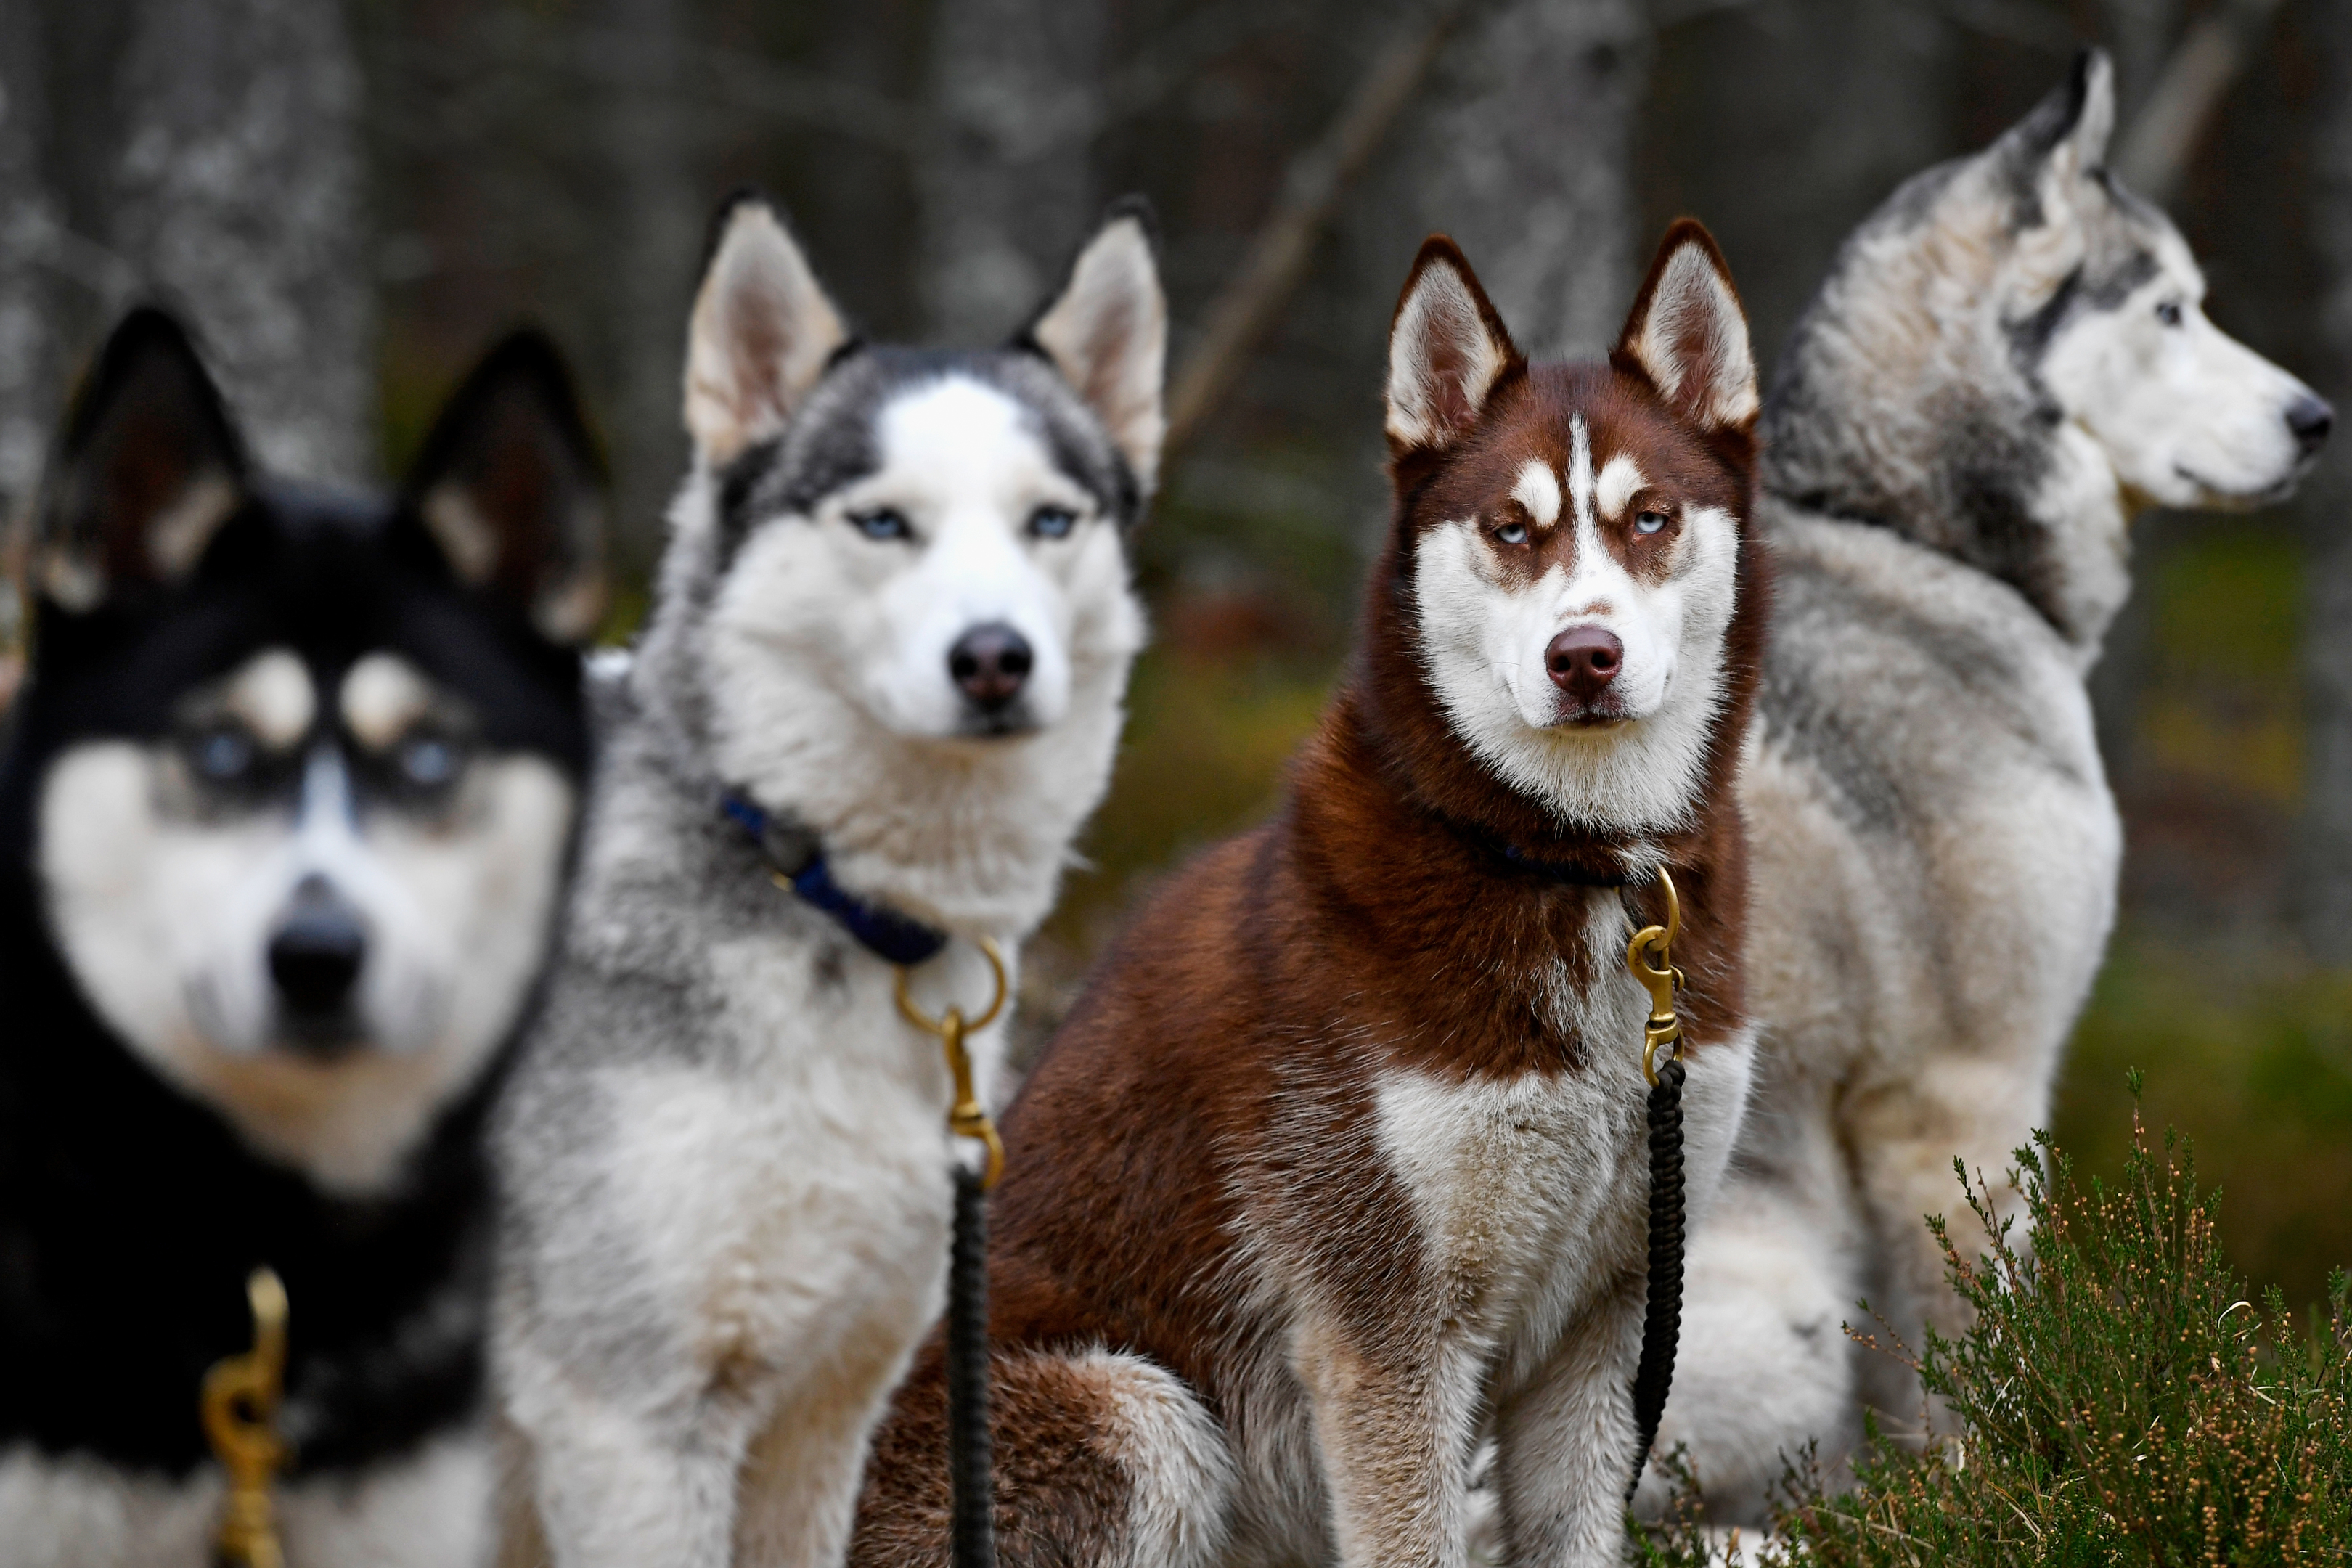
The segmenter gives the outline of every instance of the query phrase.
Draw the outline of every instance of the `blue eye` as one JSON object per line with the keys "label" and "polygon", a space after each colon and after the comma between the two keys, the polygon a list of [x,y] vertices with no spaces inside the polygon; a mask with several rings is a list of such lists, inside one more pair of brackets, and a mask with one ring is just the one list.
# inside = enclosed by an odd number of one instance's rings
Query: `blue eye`
{"label": "blue eye", "polygon": [[1077,521],[1076,514],[1068,509],[1056,506],[1043,506],[1034,511],[1027,525],[1032,535],[1043,539],[1060,539],[1068,536]]}
{"label": "blue eye", "polygon": [[1495,531],[1495,537],[1503,543],[1515,545],[1523,543],[1528,539],[1528,531],[1526,524],[1517,521],[1511,521],[1502,525]]}
{"label": "blue eye", "polygon": [[458,773],[461,759],[456,744],[439,735],[423,734],[411,737],[401,744],[396,760],[404,781],[420,789],[437,789],[450,783]]}
{"label": "blue eye", "polygon": [[2177,327],[2181,324],[2183,314],[2180,304],[2173,300],[2164,300],[2156,305],[2156,312],[2160,321],[2168,327]]}
{"label": "blue eye", "polygon": [[1643,535],[1656,534],[1664,529],[1670,520],[1665,514],[1654,510],[1645,510],[1639,513],[1635,521],[1635,531]]}
{"label": "blue eye", "polygon": [[912,538],[912,528],[901,513],[890,509],[881,509],[852,516],[849,521],[866,538],[879,542],[904,540]]}
{"label": "blue eye", "polygon": [[199,732],[189,748],[190,762],[199,775],[215,784],[229,784],[239,780],[250,772],[256,760],[257,749],[253,741],[240,727],[224,723]]}

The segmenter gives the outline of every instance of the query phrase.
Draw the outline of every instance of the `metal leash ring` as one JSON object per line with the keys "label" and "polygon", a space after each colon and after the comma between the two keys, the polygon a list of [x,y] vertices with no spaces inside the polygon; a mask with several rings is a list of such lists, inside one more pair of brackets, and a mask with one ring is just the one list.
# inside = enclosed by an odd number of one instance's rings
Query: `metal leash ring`
{"label": "metal leash ring", "polygon": [[282,1568],[283,1559],[277,1529],[270,1486],[289,1455],[276,1427],[287,1360],[288,1295],[277,1273],[266,1267],[254,1270],[247,1282],[248,1301],[255,1325],[254,1350],[215,1363],[203,1379],[201,1410],[205,1435],[229,1482],[215,1540],[218,1558],[242,1568]]}
{"label": "metal leash ring", "polygon": [[1646,926],[1633,935],[1627,947],[1627,967],[1650,994],[1653,1012],[1646,1026],[1643,1062],[1645,1079],[1654,1088],[1657,1083],[1657,1055],[1662,1047],[1675,1046],[1670,1057],[1678,1055],[1682,1026],[1674,1005],[1675,994],[1686,984],[1683,973],[1671,961],[1671,947],[1679,931],[1679,899],[1670,874],[1662,866],[1656,873],[1666,898],[1666,918],[1664,924]]}
{"label": "metal leash ring", "polygon": [[977,1017],[967,1020],[960,1008],[950,1005],[939,1017],[930,1016],[914,1003],[908,989],[908,970],[902,966],[896,971],[895,999],[898,1011],[911,1025],[941,1038],[953,1080],[954,1099],[947,1118],[951,1133],[982,1143],[988,1154],[981,1186],[983,1191],[992,1188],[1002,1173],[1004,1159],[1003,1143],[990,1116],[976,1098],[971,1058],[964,1043],[967,1036],[993,1023],[1007,1003],[1009,987],[1006,969],[1000,949],[992,940],[984,936],[973,940],[991,965],[995,987],[990,1003]]}

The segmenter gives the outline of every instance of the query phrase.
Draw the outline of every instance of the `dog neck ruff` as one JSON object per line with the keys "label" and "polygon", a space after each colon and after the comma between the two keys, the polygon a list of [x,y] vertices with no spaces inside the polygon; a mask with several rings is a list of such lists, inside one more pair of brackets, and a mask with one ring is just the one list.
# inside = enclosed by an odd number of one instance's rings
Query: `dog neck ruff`
{"label": "dog neck ruff", "polygon": [[721,796],[720,810],[752,839],[778,883],[830,917],[864,947],[885,962],[903,967],[920,964],[936,956],[948,944],[948,934],[886,907],[863,900],[843,889],[834,879],[818,839],[806,829],[763,808],[740,791],[730,790]]}

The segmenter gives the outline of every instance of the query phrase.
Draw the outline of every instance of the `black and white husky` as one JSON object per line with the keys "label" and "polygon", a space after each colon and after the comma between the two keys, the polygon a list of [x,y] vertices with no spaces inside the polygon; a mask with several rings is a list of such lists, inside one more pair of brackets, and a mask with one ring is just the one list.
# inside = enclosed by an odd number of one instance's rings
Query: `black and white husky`
{"label": "black and white husky", "polygon": [[[950,1080],[939,1041],[900,1017],[892,991],[901,963],[919,1005],[979,1013],[993,988],[979,939],[1011,947],[1046,914],[1075,834],[1107,786],[1129,667],[1144,634],[1125,548],[1156,475],[1166,313],[1141,215],[1117,211],[1083,249],[1062,292],[1007,349],[980,353],[866,347],[852,337],[772,208],[752,198],[728,209],[690,320],[685,413],[697,457],[676,504],[657,603],[599,765],[564,947],[495,1134],[504,1205],[494,1331],[496,1376],[519,1447],[509,1560],[564,1564],[838,1563],[870,1433],[918,1342],[942,1309],[950,1212]],[[985,1093],[1003,1026],[973,1040]]]}
{"label": "black and white husky", "polygon": [[293,1307],[284,1432],[296,1456],[280,1503],[286,1550],[296,1563],[453,1564],[479,1557],[488,1538],[491,1464],[480,1402],[490,1219],[480,1133],[495,1064],[524,1010],[551,934],[586,748],[577,653],[598,608],[600,483],[566,375],[542,339],[509,339],[457,394],[398,500],[299,488],[257,472],[188,339],[166,316],[142,310],[112,334],[77,402],[47,482],[32,561],[36,653],[0,778],[0,1537],[12,1566],[203,1564],[221,1496],[198,1421],[198,1384],[211,1362],[251,1346],[245,1278],[265,1263],[284,1278]]}
{"label": "black and white husky", "polygon": [[2300,381],[2221,333],[2201,312],[2202,277],[2173,225],[2118,185],[2102,163],[2114,116],[2110,68],[2093,52],[2062,87],[1985,152],[1916,176],[1849,239],[1788,347],[1765,413],[1767,508],[1779,586],[1758,753],[1746,789],[1756,870],[1749,977],[1761,1034],[1751,1114],[1722,1201],[1693,1239],[1682,1354],[1661,1443],[1687,1442],[1717,1513],[1753,1519],[1787,1452],[1817,1436],[1833,1463],[1859,1435],[1858,1394],[1915,1422],[1918,1389],[1874,1384],[1898,1363],[1852,1346],[1839,1330],[1864,1295],[1916,1344],[1926,1322],[1950,1331],[1958,1315],[1922,1216],[1955,1207],[1954,1156],[1996,1180],[2046,1113],[2061,1048],[2099,965],[2114,912],[2122,831],[2097,752],[2084,679],[2127,591],[2126,522],[2147,505],[2242,509],[2282,500],[2313,462],[2332,414]]}

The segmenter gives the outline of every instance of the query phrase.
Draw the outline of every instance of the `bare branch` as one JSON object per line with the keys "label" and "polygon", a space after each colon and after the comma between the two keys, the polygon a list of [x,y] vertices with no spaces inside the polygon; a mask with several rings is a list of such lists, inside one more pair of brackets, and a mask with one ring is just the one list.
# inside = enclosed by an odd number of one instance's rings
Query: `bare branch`
{"label": "bare branch", "polygon": [[1171,396],[1165,451],[1173,454],[1193,435],[1226,391],[1271,323],[1304,279],[1317,239],[1394,123],[1408,107],[1468,5],[1468,0],[1444,0],[1428,18],[1408,27],[1375,60],[1324,136],[1293,160],[1277,199],[1234,277],[1211,303],[1202,341],[1177,374]]}
{"label": "bare branch", "polygon": [[2206,125],[2226,92],[2258,49],[2279,0],[2225,0],[2195,25],[2172,55],[2125,138],[2112,166],[2126,184],[2160,205],[2174,196]]}

